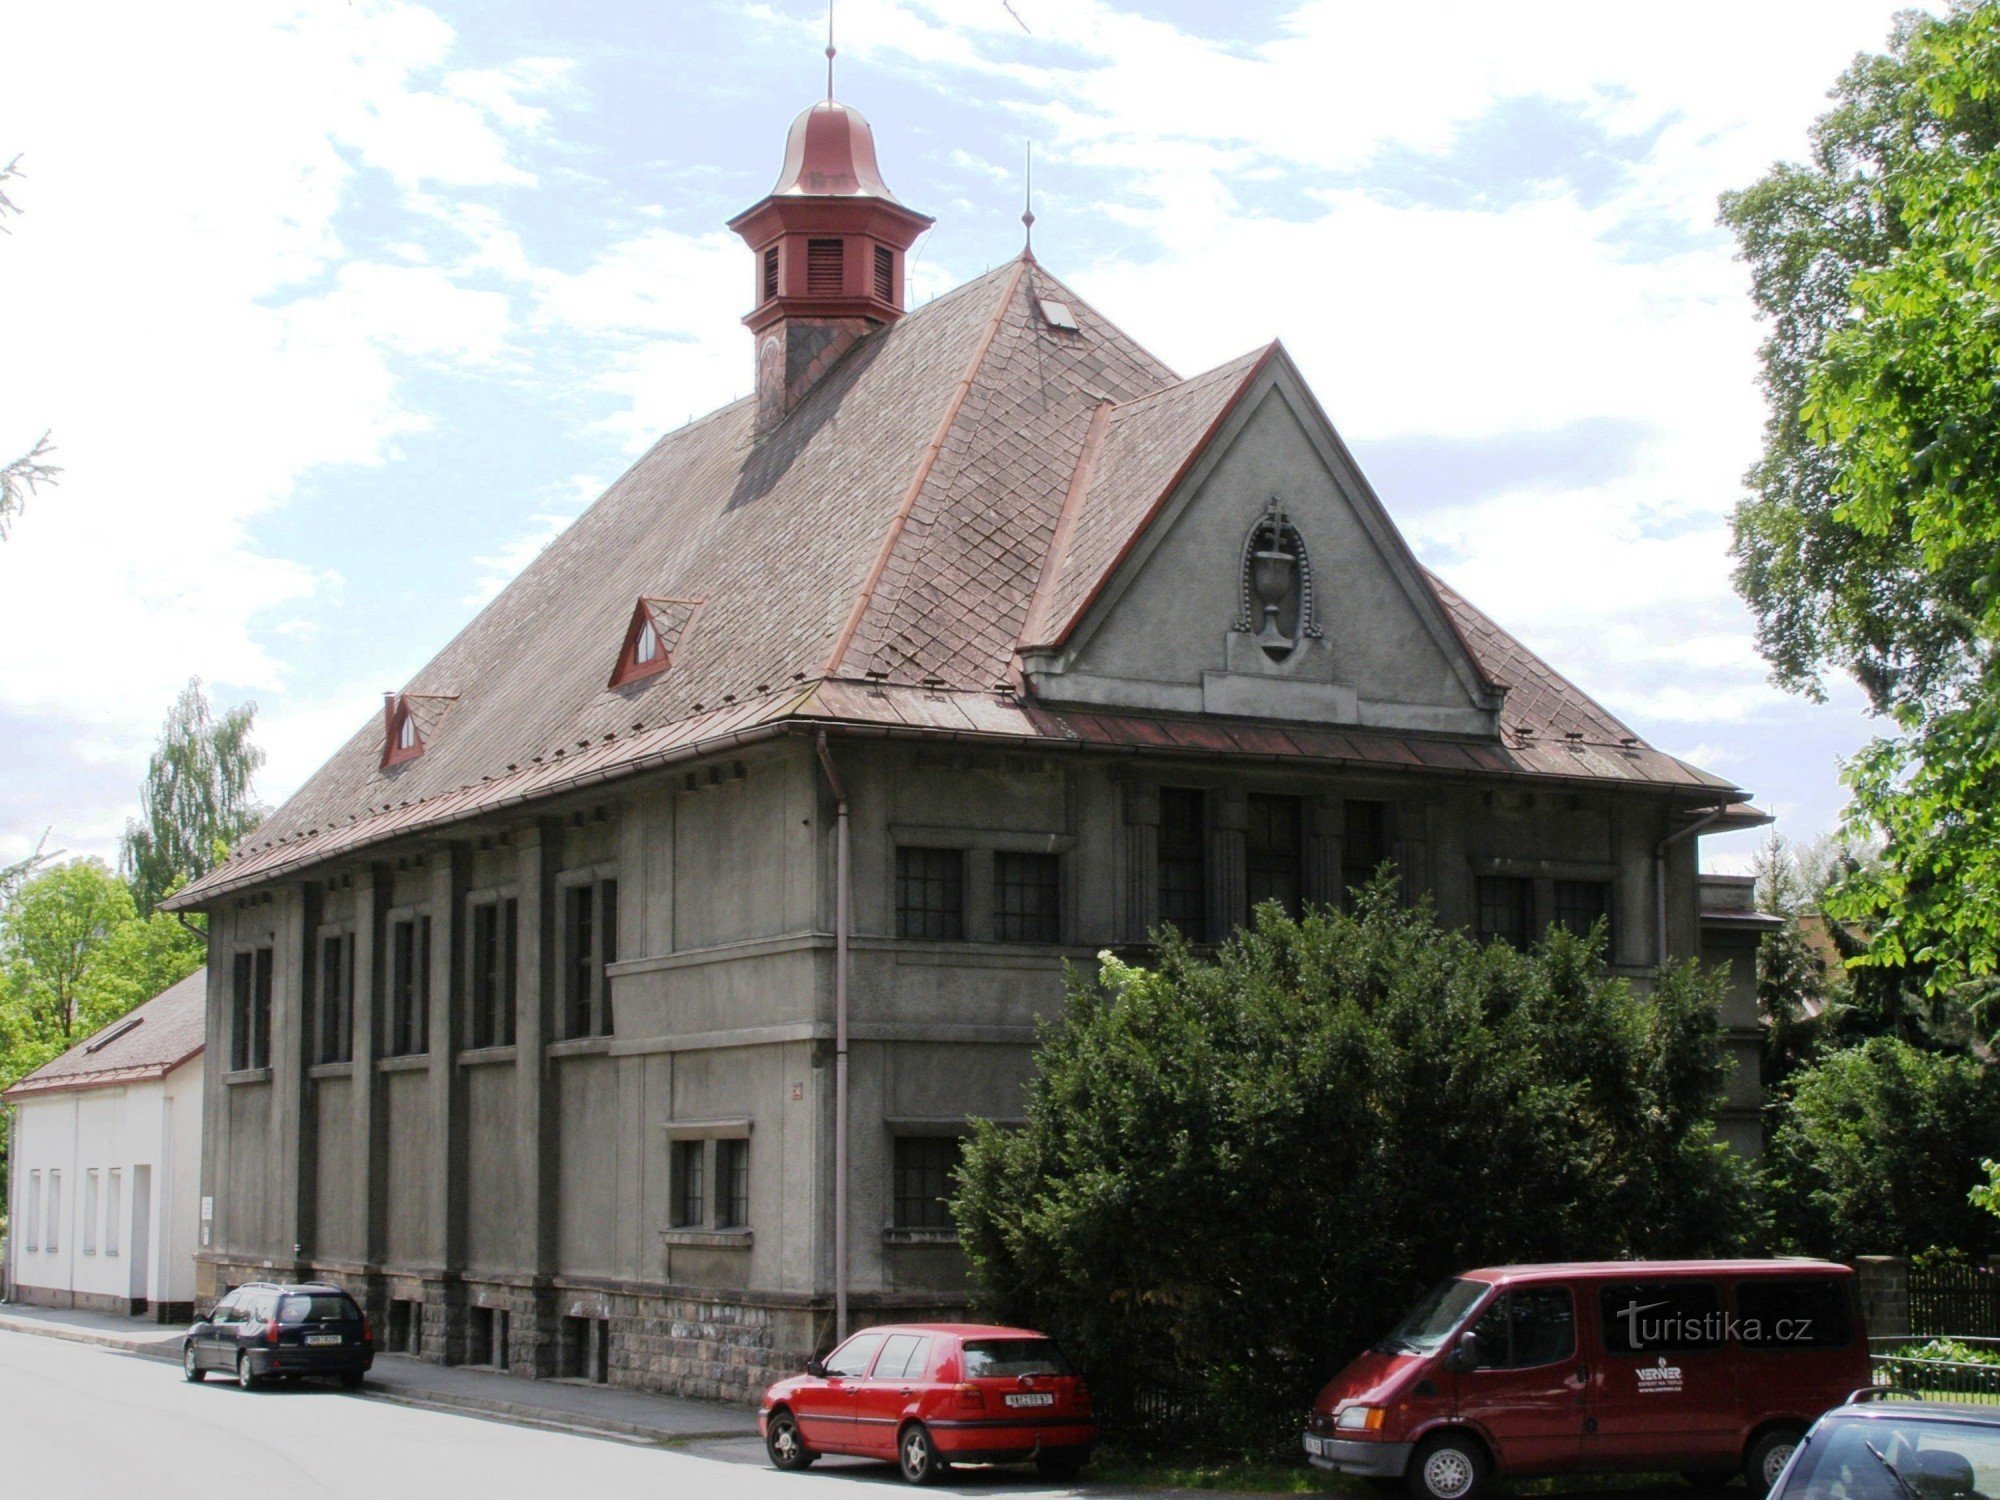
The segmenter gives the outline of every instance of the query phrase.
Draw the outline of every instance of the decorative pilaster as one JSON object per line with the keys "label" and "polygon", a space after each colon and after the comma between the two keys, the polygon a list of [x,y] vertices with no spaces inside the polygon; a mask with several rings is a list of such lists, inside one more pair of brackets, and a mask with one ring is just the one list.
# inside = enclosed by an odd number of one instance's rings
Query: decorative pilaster
{"label": "decorative pilaster", "polygon": [[372,864],[355,876],[353,891],[355,939],[354,965],[352,1105],[352,1163],[359,1176],[358,1195],[363,1211],[362,1259],[371,1267],[380,1267],[385,1255],[387,1213],[387,1122],[377,1061],[382,1031],[380,1012],[385,997],[383,915],[390,876],[384,867]]}
{"label": "decorative pilaster", "polygon": [[1304,893],[1306,901],[1314,905],[1339,906],[1345,895],[1342,885],[1344,861],[1345,803],[1341,797],[1327,796],[1310,799],[1305,810],[1306,826]]}
{"label": "decorative pilaster", "polygon": [[1247,794],[1231,787],[1211,794],[1208,872],[1210,942],[1224,942],[1243,922],[1247,913],[1246,839],[1248,816]]}

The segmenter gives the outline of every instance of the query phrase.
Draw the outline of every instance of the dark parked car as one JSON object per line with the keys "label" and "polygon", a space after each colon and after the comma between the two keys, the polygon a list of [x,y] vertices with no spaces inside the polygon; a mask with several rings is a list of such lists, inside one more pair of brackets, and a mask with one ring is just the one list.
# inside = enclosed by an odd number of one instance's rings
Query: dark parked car
{"label": "dark parked car", "polygon": [[2000,1406],[1892,1399],[1867,1400],[1869,1392],[1824,1414],[1806,1434],[1771,1490],[1770,1500],[1980,1500],[2000,1494]]}
{"label": "dark parked car", "polygon": [[229,1373],[246,1390],[274,1377],[334,1376],[347,1388],[359,1388],[375,1357],[371,1324],[361,1309],[343,1288],[325,1283],[291,1284],[251,1283],[234,1289],[188,1331],[183,1347],[183,1369],[186,1380],[199,1383],[211,1370]]}

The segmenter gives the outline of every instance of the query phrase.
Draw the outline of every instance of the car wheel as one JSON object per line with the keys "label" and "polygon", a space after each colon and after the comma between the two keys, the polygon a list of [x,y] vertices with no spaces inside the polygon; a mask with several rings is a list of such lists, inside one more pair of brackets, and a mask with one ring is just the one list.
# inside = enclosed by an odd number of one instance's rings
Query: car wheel
{"label": "car wheel", "polygon": [[1431,1436],[1418,1446],[1407,1472],[1407,1485],[1415,1500],[1474,1500],[1483,1487],[1489,1466],[1485,1451],[1476,1439],[1462,1433],[1446,1432]]}
{"label": "car wheel", "polygon": [[766,1443],[767,1455],[775,1468],[790,1471],[804,1470],[818,1457],[806,1448],[795,1418],[789,1411],[780,1409],[769,1418],[766,1425]]}
{"label": "car wheel", "polygon": [[247,1352],[239,1354],[236,1364],[236,1382],[240,1389],[247,1391],[256,1389],[260,1382],[254,1371]]}
{"label": "car wheel", "polygon": [[1801,1433],[1795,1428],[1780,1428],[1767,1432],[1750,1445],[1743,1468],[1744,1481],[1753,1496],[1763,1496],[1769,1491],[1800,1441]]}
{"label": "car wheel", "polygon": [[205,1380],[206,1372],[201,1368],[196,1347],[191,1339],[184,1344],[182,1363],[184,1379],[191,1383],[199,1383]]}
{"label": "car wheel", "polygon": [[351,1391],[358,1390],[363,1387],[365,1379],[365,1373],[360,1371],[349,1371],[341,1373],[338,1377],[339,1384],[344,1389]]}
{"label": "car wheel", "polygon": [[1683,1472],[1682,1477],[1685,1483],[1696,1489],[1714,1489],[1726,1486],[1736,1476],[1733,1470],[1698,1470]]}
{"label": "car wheel", "polygon": [[921,1486],[934,1482],[946,1466],[926,1428],[920,1423],[912,1423],[900,1433],[898,1444],[898,1464],[902,1477],[911,1484]]}
{"label": "car wheel", "polygon": [[1063,1481],[1075,1478],[1087,1462],[1088,1453],[1071,1450],[1040,1455],[1034,1462],[1039,1475],[1049,1480]]}

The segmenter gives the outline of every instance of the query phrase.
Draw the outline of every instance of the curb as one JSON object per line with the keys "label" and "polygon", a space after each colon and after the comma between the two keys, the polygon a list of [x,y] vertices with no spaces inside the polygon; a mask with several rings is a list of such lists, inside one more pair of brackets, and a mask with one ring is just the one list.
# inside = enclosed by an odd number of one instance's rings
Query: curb
{"label": "curb", "polygon": [[756,1437],[754,1428],[671,1432],[643,1424],[552,1412],[544,1408],[482,1398],[405,1391],[379,1384],[366,1384],[356,1394],[364,1398],[419,1409],[479,1417],[518,1425],[647,1446],[677,1447],[687,1443]]}
{"label": "curb", "polygon": [[147,1340],[0,1315],[0,1332],[22,1333],[117,1350],[169,1362],[177,1362],[176,1334]]}

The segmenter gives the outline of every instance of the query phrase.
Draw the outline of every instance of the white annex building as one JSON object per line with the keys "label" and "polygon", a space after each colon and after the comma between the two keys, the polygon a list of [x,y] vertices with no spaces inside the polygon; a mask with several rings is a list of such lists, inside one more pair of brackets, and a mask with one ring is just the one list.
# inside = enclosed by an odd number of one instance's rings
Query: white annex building
{"label": "white annex building", "polygon": [[128,1314],[147,1313],[166,1323],[191,1317],[198,1226],[206,976],[199,970],[14,1085],[0,1098],[13,1112],[6,1284],[11,1301]]}

